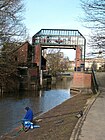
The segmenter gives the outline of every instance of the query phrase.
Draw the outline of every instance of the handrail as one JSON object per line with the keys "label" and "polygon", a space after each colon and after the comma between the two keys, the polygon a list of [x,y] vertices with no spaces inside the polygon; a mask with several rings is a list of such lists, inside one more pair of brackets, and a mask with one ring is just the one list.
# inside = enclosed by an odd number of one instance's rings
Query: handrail
{"label": "handrail", "polygon": [[99,86],[98,86],[95,74],[93,67],[92,70],[92,88],[95,93],[97,93],[99,88]]}

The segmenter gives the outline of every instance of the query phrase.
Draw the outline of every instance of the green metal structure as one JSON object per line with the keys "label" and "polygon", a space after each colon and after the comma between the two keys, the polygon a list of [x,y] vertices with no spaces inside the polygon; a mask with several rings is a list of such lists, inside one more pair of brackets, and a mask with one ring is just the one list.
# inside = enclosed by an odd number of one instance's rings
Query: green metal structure
{"label": "green metal structure", "polygon": [[32,43],[33,45],[40,44],[43,46],[41,47],[49,47],[47,46],[55,48],[58,46],[60,46],[60,48],[70,48],[75,49],[77,45],[78,46],[79,46],[83,48],[84,48],[85,42],[85,38],[78,30],[74,30],[60,29],[41,29],[40,31],[35,34],[32,38]]}
{"label": "green metal structure", "polygon": [[[84,64],[84,70],[85,68],[85,54],[86,40],[84,36],[77,30],[59,29],[42,29],[36,33],[32,38],[32,44],[35,48],[35,46],[39,46],[40,48],[40,53],[41,51],[42,50],[48,48],[52,48],[57,49],[55,48],[66,49],[75,49],[76,51],[76,47],[80,47],[82,51],[81,58]],[[40,73],[40,79],[41,79],[42,75],[41,68],[41,55],[40,58],[40,63],[39,67]],[[41,81],[43,80],[41,80],[39,80]]]}

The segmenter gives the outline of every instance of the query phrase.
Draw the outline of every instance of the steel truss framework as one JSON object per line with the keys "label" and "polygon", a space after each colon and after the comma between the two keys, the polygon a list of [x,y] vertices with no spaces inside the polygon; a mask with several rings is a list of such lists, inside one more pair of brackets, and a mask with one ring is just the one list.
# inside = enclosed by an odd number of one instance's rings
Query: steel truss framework
{"label": "steel truss framework", "polygon": [[75,49],[77,45],[78,46],[79,46],[83,48],[84,47],[85,39],[83,35],[77,30],[73,30],[61,29],[41,29],[40,31],[35,34],[32,38],[32,44],[35,45],[40,43],[42,46],[43,47],[49,47],[47,46],[51,47],[56,48],[56,46],[62,46],[62,48],[70,48]]}
{"label": "steel truss framework", "polygon": [[82,49],[82,60],[83,58],[85,63],[85,52],[86,40],[84,36],[77,30],[59,29],[42,29],[36,33],[32,38],[32,45],[34,45],[34,46],[38,44],[40,44],[41,48],[54,48],[69,49],[76,49],[77,45],[78,46]]}

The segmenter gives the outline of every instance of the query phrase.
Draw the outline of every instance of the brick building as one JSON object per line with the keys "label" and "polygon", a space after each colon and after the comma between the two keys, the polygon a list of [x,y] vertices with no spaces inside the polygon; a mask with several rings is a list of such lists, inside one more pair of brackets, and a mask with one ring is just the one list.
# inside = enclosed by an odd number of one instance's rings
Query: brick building
{"label": "brick building", "polygon": [[41,51],[39,51],[40,47],[38,46],[39,47],[35,46],[32,46],[27,40],[26,42],[17,47],[17,49],[15,51],[15,60],[17,61],[18,67],[18,72],[21,78],[20,79],[20,83],[23,85],[21,86],[22,88],[25,87],[25,89],[32,89],[32,87],[34,87],[39,84],[39,69],[40,57],[41,57],[41,63],[42,69],[44,69],[45,71],[46,67],[46,59],[42,56],[40,56],[39,52]]}
{"label": "brick building", "polygon": [[19,66],[27,66],[31,64],[32,62],[32,46],[27,40],[26,42],[20,45],[17,49],[15,53],[16,53],[16,57],[18,57],[16,59],[18,63]]}

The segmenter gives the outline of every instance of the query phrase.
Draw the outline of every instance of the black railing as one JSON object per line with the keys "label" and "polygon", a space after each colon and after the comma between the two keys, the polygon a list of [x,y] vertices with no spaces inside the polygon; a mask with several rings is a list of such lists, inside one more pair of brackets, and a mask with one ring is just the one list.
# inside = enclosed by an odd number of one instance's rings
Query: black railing
{"label": "black railing", "polygon": [[97,93],[99,89],[99,86],[98,86],[95,74],[93,67],[92,70],[92,89],[94,93]]}

